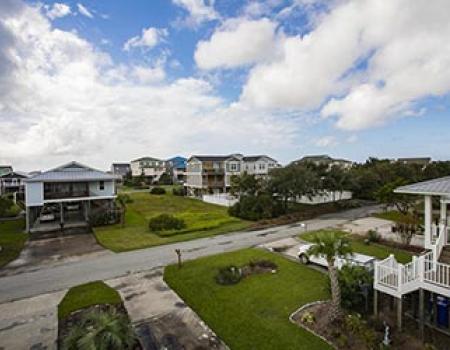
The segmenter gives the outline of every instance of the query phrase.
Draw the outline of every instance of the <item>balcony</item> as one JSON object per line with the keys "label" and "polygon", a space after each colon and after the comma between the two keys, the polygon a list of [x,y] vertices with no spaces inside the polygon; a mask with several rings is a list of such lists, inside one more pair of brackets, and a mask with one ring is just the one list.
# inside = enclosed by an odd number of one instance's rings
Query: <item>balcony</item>
{"label": "balcony", "polygon": [[203,176],[204,175],[224,175],[225,173],[225,169],[223,168],[219,168],[215,169],[212,168],[208,169],[202,169]]}
{"label": "balcony", "polygon": [[88,190],[83,190],[85,191],[70,191],[50,192],[44,192],[44,200],[57,199],[72,198],[87,197],[91,196]]}

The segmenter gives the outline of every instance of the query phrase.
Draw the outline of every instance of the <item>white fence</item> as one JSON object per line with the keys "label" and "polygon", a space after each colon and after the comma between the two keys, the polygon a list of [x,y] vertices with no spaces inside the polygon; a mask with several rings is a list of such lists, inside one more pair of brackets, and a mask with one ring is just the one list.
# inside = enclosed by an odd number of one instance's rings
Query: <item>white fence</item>
{"label": "white fence", "polygon": [[299,198],[296,199],[297,203],[308,204],[317,204],[333,202],[341,200],[347,200],[352,199],[352,192],[348,191],[337,191],[331,192],[325,192],[321,194],[316,195],[310,198],[306,196],[303,196]]}
{"label": "white fence", "polygon": [[205,195],[202,196],[202,200],[205,202],[218,205],[229,207],[235,204],[238,200],[237,198],[228,194],[224,193],[223,194],[219,194]]}

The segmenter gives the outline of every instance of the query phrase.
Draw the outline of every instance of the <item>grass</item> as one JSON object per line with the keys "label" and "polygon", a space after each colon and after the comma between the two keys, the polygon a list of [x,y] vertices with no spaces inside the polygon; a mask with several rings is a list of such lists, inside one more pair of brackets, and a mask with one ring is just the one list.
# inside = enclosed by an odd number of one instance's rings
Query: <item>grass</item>
{"label": "grass", "polygon": [[0,268],[6,265],[10,262],[18,257],[20,253],[23,248],[28,236],[24,231],[25,224],[23,219],[19,220],[0,222],[0,245],[2,248],[0,252]]}
{"label": "grass", "polygon": [[[194,239],[215,235],[247,228],[251,223],[229,216],[226,207],[205,203],[197,199],[175,196],[170,192],[164,195],[153,195],[142,191],[142,193],[129,193],[134,203],[129,203],[127,207],[125,226],[117,225],[99,227],[94,230],[98,242],[107,248],[115,252],[120,252]],[[163,213],[171,214],[184,220],[187,226],[184,230],[169,232],[159,235],[149,231],[148,222],[150,218]]]}
{"label": "grass", "polygon": [[387,258],[390,254],[394,254],[398,262],[402,263],[406,263],[410,262],[412,258],[412,254],[410,252],[397,248],[381,244],[382,243],[374,243],[366,244],[363,237],[352,235],[346,232],[335,230],[320,230],[301,234],[300,233],[299,238],[305,241],[312,242],[314,238],[317,234],[328,234],[335,233],[340,236],[345,236],[351,240],[352,247],[354,252],[357,253],[374,256],[379,259],[383,259]]}
{"label": "grass", "polygon": [[118,292],[101,281],[96,281],[77,286],[70,289],[64,297],[58,306],[58,317],[60,320],[65,318],[75,311],[81,309],[94,305],[103,304],[118,304],[122,302],[121,298]]}
{"label": "grass", "polygon": [[404,216],[403,214],[398,211],[394,210],[390,210],[392,211],[387,211],[373,214],[373,216],[378,218],[392,221],[396,222],[400,222]]}
{"label": "grass", "polygon": [[[310,302],[330,298],[326,289],[326,275],[286,259],[278,255],[257,249],[247,249],[239,251],[203,258],[185,263],[181,269],[174,265],[166,267],[164,279],[183,299],[214,331],[233,350],[257,349],[261,350],[290,349],[321,350],[330,348],[327,344],[307,331],[289,322],[289,315],[302,305]],[[253,275],[232,286],[221,286],[215,282],[214,277],[219,268],[232,264],[240,266],[257,259],[269,259],[278,265],[278,273]]]}

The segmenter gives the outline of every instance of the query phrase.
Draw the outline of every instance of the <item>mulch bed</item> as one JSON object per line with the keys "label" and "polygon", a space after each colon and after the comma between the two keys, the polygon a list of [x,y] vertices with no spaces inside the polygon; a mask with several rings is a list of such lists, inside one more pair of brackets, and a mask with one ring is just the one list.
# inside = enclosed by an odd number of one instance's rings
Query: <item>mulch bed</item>
{"label": "mulch bed", "polygon": [[[336,349],[343,350],[369,350],[371,349],[361,337],[346,329],[345,322],[341,320],[330,323],[328,317],[330,307],[330,303],[325,303],[313,304],[304,308],[292,317],[292,321],[302,327],[323,338]],[[394,327],[390,327],[390,335],[391,343],[388,349],[409,350],[420,350],[425,348],[420,340],[405,333],[397,333]],[[372,319],[367,320],[367,328],[375,331],[376,344],[380,344],[384,336],[384,327],[381,320]],[[302,322],[302,319],[305,314],[312,314],[315,322],[311,323]],[[388,324],[392,324],[392,320],[388,320]]]}

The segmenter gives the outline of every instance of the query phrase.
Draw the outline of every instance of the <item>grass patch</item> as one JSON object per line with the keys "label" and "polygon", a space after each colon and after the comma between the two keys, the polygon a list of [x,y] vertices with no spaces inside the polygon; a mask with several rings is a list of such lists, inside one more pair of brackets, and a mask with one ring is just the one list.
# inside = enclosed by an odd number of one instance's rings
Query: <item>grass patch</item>
{"label": "grass patch", "polygon": [[[305,303],[330,298],[326,289],[326,275],[286,259],[278,255],[257,249],[247,249],[239,251],[208,257],[186,262],[181,269],[174,265],[166,267],[164,276],[165,280],[200,316],[229,347],[234,350],[257,349],[261,350],[290,349],[329,349],[330,347],[320,339],[289,321],[289,315]],[[270,260],[279,266],[277,273],[260,274],[245,278],[238,284],[230,286],[220,286],[214,279],[219,269],[229,265],[243,266],[252,260]]]}
{"label": "grass patch", "polygon": [[[197,199],[175,196],[169,191],[164,195],[154,195],[147,193],[129,193],[130,197],[134,201],[127,206],[125,226],[117,225],[99,227],[94,229],[98,242],[107,248],[115,252],[126,251],[199,238],[215,235],[247,228],[251,223],[229,216],[226,207],[205,203]],[[148,226],[149,218],[165,213],[173,215],[184,220],[186,228],[182,230],[166,231],[162,234],[150,232]]]}
{"label": "grass patch", "polygon": [[20,253],[23,248],[28,236],[27,234],[23,232],[25,227],[25,223],[23,219],[18,220],[1,222],[0,223],[0,245],[2,248],[0,252],[0,268],[6,265],[10,262],[18,257]]}
{"label": "grass patch", "polygon": [[118,292],[101,281],[96,281],[77,286],[70,289],[66,294],[58,306],[58,317],[60,320],[65,318],[75,311],[81,309],[94,305],[103,304],[109,304],[113,305],[122,303],[121,297]]}
{"label": "grass patch", "polygon": [[394,210],[389,211],[383,212],[382,212],[371,215],[377,218],[388,220],[396,222],[400,222],[404,216],[403,214],[398,211]]}
{"label": "grass patch", "polygon": [[357,253],[374,256],[379,259],[383,259],[387,258],[390,254],[394,254],[394,255],[398,262],[402,263],[406,263],[410,262],[412,258],[412,254],[410,252],[397,248],[385,245],[381,243],[372,243],[368,244],[364,243],[364,237],[353,235],[343,231],[334,230],[321,230],[300,234],[299,238],[305,241],[312,242],[314,238],[317,234],[328,234],[335,233],[341,236],[345,236],[351,240],[353,251]]}

